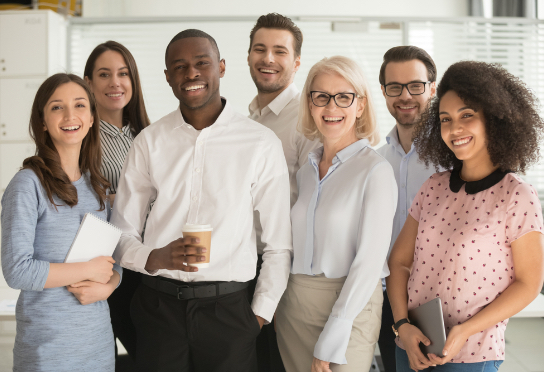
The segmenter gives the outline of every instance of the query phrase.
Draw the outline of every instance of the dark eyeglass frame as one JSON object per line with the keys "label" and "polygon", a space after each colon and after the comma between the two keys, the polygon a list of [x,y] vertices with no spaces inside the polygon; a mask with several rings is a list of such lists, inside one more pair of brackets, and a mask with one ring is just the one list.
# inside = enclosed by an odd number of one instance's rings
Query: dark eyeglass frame
{"label": "dark eyeglass frame", "polygon": [[[319,91],[310,91],[310,98],[313,104],[317,107],[324,107],[328,105],[332,97],[337,106],[341,108],[346,108],[350,107],[353,103],[356,97],[359,98],[361,97],[356,93],[348,92],[344,92],[338,93],[334,95],[331,95],[325,92]],[[313,93],[320,93],[328,95],[329,99],[327,101],[325,105],[318,105],[314,102],[313,97]],[[352,99],[350,104],[347,106],[340,106],[336,100],[336,96],[338,96],[339,95],[352,95]]]}
{"label": "dark eyeglass frame", "polygon": [[[413,96],[416,95],[420,95],[425,93],[426,89],[426,85],[432,83],[431,81],[421,82],[419,82],[415,81],[417,82],[412,82],[405,84],[396,83],[392,83],[384,85],[385,94],[389,97],[397,97],[401,96],[404,89],[405,88],[406,88],[409,94]],[[419,83],[423,84],[423,92],[419,93],[412,93],[408,87],[408,85],[412,84],[416,84]],[[397,95],[392,95],[388,94],[387,89],[387,87],[392,85],[399,85],[401,86],[401,90],[399,94]]]}

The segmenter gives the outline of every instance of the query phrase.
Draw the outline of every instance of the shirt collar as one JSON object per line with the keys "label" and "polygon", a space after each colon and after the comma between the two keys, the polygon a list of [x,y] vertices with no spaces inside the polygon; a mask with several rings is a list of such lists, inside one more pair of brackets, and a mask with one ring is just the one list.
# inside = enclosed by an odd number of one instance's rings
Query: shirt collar
{"label": "shirt collar", "polygon": [[398,136],[398,130],[396,125],[395,125],[386,137],[386,140],[388,144],[392,146],[399,152],[404,155],[408,155],[410,154],[414,151],[415,147],[414,143],[412,142],[411,148],[409,152],[406,154],[403,149]]}
{"label": "shirt collar", "polygon": [[[235,112],[227,99],[221,96],[221,99],[224,104],[222,111],[219,116],[216,120],[210,127],[212,126],[216,127],[225,125],[225,126],[229,124]],[[181,127],[188,127],[192,128],[196,130],[191,124],[186,123],[181,112],[180,106],[179,106],[175,113],[175,121],[174,119],[175,124],[174,129]]]}
{"label": "shirt collar", "polygon": [[[338,152],[333,160],[333,164],[336,164],[338,162],[343,163],[345,162],[354,155],[369,145],[369,141],[366,139],[361,139],[357,141]],[[324,147],[322,146],[310,152],[308,155],[310,161],[316,164],[318,164],[321,159],[323,155]]]}
{"label": "shirt collar", "polygon": [[461,179],[460,174],[460,170],[456,169],[451,171],[450,180],[450,190],[454,192],[454,193],[458,193],[463,185],[465,183],[465,192],[468,194],[475,194],[490,188],[495,185],[503,179],[510,171],[502,171],[498,169],[481,180],[468,182]]}
{"label": "shirt collar", "polygon": [[101,127],[102,131],[112,136],[116,136],[122,133],[126,135],[129,135],[130,131],[130,127],[128,124],[123,126],[121,130],[117,127],[101,119],[100,121],[101,123]]}
{"label": "shirt collar", "polygon": [[[284,108],[289,104],[289,102],[299,94],[298,90],[294,83],[292,83],[283,91],[271,102],[267,106],[275,115],[279,115]],[[259,111],[257,96],[256,96],[249,105],[249,109],[250,115],[253,115],[254,113]],[[262,115],[262,109],[261,112]]]}

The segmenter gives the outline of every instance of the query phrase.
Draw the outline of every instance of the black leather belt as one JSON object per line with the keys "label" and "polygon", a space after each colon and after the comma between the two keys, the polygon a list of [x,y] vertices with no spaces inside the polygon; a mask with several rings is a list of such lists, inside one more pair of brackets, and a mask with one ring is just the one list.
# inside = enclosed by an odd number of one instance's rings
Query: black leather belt
{"label": "black leather belt", "polygon": [[236,292],[244,289],[248,287],[248,282],[218,282],[207,284],[200,282],[191,282],[189,283],[166,278],[143,275],[142,278],[142,283],[151,288],[157,291],[171,295],[180,300],[187,300],[191,299],[212,297]]}

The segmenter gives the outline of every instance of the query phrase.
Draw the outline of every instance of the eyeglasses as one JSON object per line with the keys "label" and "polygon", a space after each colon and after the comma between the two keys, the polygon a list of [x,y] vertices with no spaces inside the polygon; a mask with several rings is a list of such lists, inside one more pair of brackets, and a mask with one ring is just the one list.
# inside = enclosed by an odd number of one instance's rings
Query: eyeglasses
{"label": "eyeglasses", "polygon": [[426,84],[430,84],[432,82],[428,81],[426,82],[414,82],[406,84],[391,83],[391,84],[384,85],[385,94],[390,97],[397,97],[401,95],[404,88],[406,88],[411,96],[416,95],[420,95],[425,93]]}
{"label": "eyeglasses", "polygon": [[332,97],[338,107],[343,108],[347,108],[351,106],[356,96],[359,97],[356,93],[338,93],[334,95],[331,95],[325,92],[315,91],[311,91],[310,96],[313,104],[318,107],[323,107],[327,106]]}

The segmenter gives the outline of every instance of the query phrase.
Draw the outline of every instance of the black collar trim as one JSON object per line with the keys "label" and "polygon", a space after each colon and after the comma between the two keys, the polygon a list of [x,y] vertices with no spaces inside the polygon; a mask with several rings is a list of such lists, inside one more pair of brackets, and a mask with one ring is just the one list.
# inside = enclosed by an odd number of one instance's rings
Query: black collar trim
{"label": "black collar trim", "polygon": [[458,193],[463,185],[466,184],[465,189],[466,194],[475,194],[490,188],[500,182],[510,171],[501,171],[498,169],[481,180],[469,182],[462,180],[460,176],[460,169],[455,169],[451,171],[450,182],[450,190],[454,192],[454,193]]}

